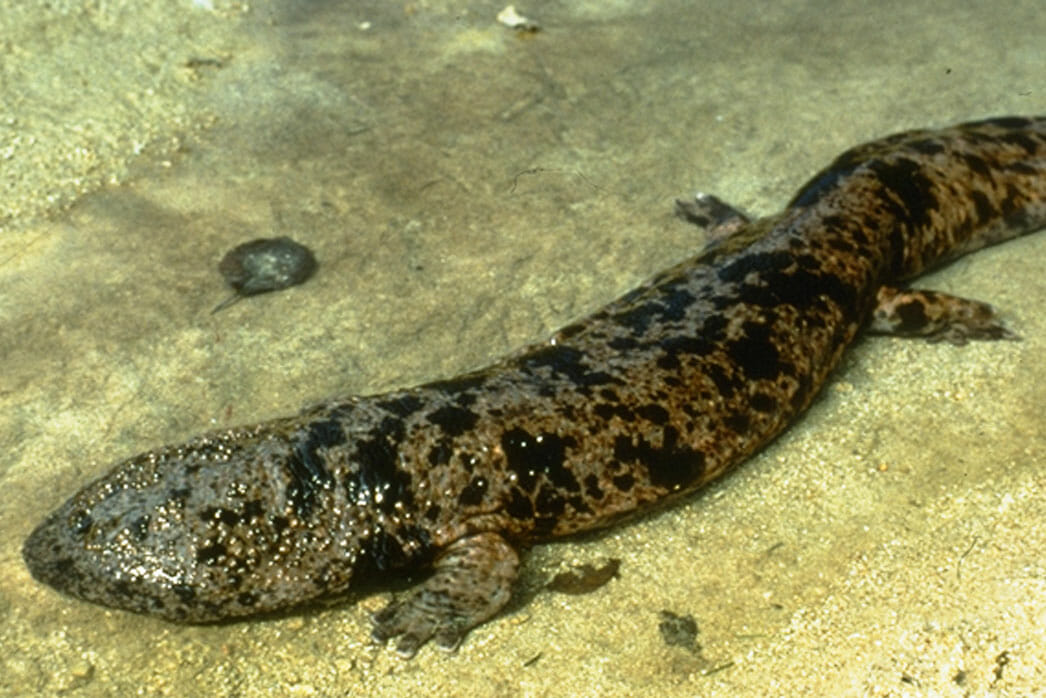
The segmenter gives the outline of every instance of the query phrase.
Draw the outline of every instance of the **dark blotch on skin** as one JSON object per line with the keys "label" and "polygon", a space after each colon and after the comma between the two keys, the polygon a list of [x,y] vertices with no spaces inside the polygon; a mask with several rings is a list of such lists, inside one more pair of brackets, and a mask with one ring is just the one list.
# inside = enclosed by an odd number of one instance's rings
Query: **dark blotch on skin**
{"label": "dark blotch on skin", "polygon": [[386,410],[401,418],[407,417],[425,406],[422,400],[413,395],[399,395],[392,399],[378,403],[378,407]]}
{"label": "dark blotch on skin", "polygon": [[566,507],[566,500],[555,488],[546,486],[541,488],[535,501],[535,508],[539,519],[552,519],[553,524],[555,519],[563,515]]}
{"label": "dark blotch on skin", "polygon": [[468,391],[482,388],[488,377],[482,372],[474,372],[449,379],[431,382],[422,387],[437,391],[455,395],[460,399],[461,395]]}
{"label": "dark blotch on skin", "polygon": [[724,425],[736,433],[741,434],[747,431],[750,424],[750,420],[748,416],[742,413],[735,413],[724,418]]}
{"label": "dark blotch on skin", "polygon": [[756,393],[751,396],[749,403],[753,410],[764,413],[772,413],[776,408],[778,403],[775,398],[764,393]]}
{"label": "dark blotch on skin", "polygon": [[704,336],[699,337],[683,336],[673,336],[660,341],[660,346],[665,354],[657,359],[657,365],[666,370],[677,370],[680,366],[680,357],[687,355],[704,356],[711,352],[716,345]]}
{"label": "dark blotch on skin", "polygon": [[719,395],[726,399],[732,398],[743,385],[742,379],[737,376],[729,376],[721,365],[715,364],[708,364],[706,371],[707,377],[711,379],[715,385]]}
{"label": "dark blotch on skin", "polygon": [[636,409],[636,413],[642,418],[659,425],[665,425],[669,420],[670,416],[668,410],[660,405],[651,403],[652,404],[642,405]]}
{"label": "dark blotch on skin", "polygon": [[596,404],[593,409],[594,414],[595,414],[605,421],[610,420],[613,416],[617,416],[625,422],[632,422],[635,418],[635,413],[629,408],[617,402],[611,403],[607,402]]}
{"label": "dark blotch on skin", "polygon": [[475,506],[481,503],[488,487],[488,481],[484,477],[477,476],[472,479],[467,486],[463,489],[458,498],[458,503],[463,506]]}
{"label": "dark blotch on skin", "polygon": [[935,155],[944,152],[945,150],[944,146],[938,141],[928,138],[910,143],[908,146],[920,153],[928,155]]}
{"label": "dark blotch on skin", "polygon": [[554,375],[561,376],[569,380],[576,386],[584,390],[591,386],[602,385],[610,383],[620,383],[620,381],[604,371],[593,371],[588,367],[585,355],[580,351],[572,347],[560,344],[561,345],[550,345],[538,351],[532,353],[526,358],[525,365],[531,371],[541,368],[549,368]]}
{"label": "dark blotch on skin", "polygon": [[678,431],[672,427],[664,427],[661,447],[654,446],[641,437],[633,436],[632,438],[621,436],[615,440],[615,457],[625,464],[636,463],[643,465],[648,470],[650,483],[670,491],[678,490],[697,480],[704,471],[704,454],[678,442]]}
{"label": "dark blotch on skin", "polygon": [[288,497],[299,517],[303,519],[309,518],[315,505],[316,498],[320,490],[333,484],[333,477],[324,462],[319,450],[345,444],[346,436],[339,422],[331,420],[312,423],[302,438],[297,441],[291,455],[287,460],[287,466],[290,476],[288,488]]}
{"label": "dark blotch on skin", "polygon": [[534,515],[534,511],[533,506],[529,498],[518,488],[514,488],[506,507],[506,512],[515,519],[523,521],[529,521],[533,519]]}
{"label": "dark blotch on skin", "polygon": [[611,481],[618,490],[622,492],[628,492],[635,486],[635,476],[629,473],[625,473],[625,474],[614,476]]}
{"label": "dark blotch on skin", "polygon": [[892,191],[896,198],[892,203],[887,196],[880,199],[889,207],[894,207],[894,216],[914,228],[924,228],[929,222],[930,213],[939,209],[939,203],[933,192],[933,181],[924,174],[922,163],[906,158],[897,158],[891,162],[875,161],[869,165],[886,189]]}
{"label": "dark blotch on skin", "polygon": [[428,414],[427,419],[441,428],[451,438],[459,436],[472,428],[478,420],[478,415],[470,410],[454,406],[443,406]]}
{"label": "dark blotch on skin", "polygon": [[639,342],[635,338],[629,337],[616,337],[608,340],[608,345],[613,349],[619,351],[626,351],[634,349],[639,346]]}
{"label": "dark blotch on skin", "polygon": [[[381,528],[368,540],[355,567],[353,576],[364,579],[371,578],[377,573],[383,574],[388,570],[407,567],[428,565],[431,561],[434,551],[427,532],[422,528],[415,526],[405,526],[397,532],[398,536],[391,535]],[[409,554],[403,544],[408,541],[416,543]]]}
{"label": "dark blotch on skin", "polygon": [[777,345],[768,328],[764,325],[752,323],[745,323],[745,335],[727,345],[729,355],[748,380],[761,380],[775,378],[781,371]]}
{"label": "dark blotch on skin", "polygon": [[134,519],[128,529],[136,540],[140,542],[146,539],[148,532],[148,528],[150,521],[150,517],[147,515],[142,515]]}
{"label": "dark blotch on skin", "polygon": [[718,276],[723,282],[742,284],[750,274],[761,275],[771,271],[781,272],[790,268],[796,262],[793,253],[781,250],[779,251],[752,253],[738,257],[718,270]]}
{"label": "dark blotch on skin", "polygon": [[197,550],[196,557],[197,561],[205,565],[216,565],[226,553],[226,547],[222,544],[216,543],[211,545],[205,546]]}
{"label": "dark blotch on skin", "polygon": [[621,313],[616,316],[616,320],[622,325],[631,329],[634,334],[639,335],[645,334],[651,325],[662,320],[670,320],[679,309],[665,304],[661,298],[650,301]]}
{"label": "dark blotch on skin", "polygon": [[989,177],[991,174],[991,168],[983,158],[973,154],[966,154],[963,158],[969,168],[976,174],[983,177]]}
{"label": "dark blotch on skin", "polygon": [[896,309],[897,317],[901,319],[900,331],[911,331],[926,326],[929,321],[922,303],[917,301],[914,301],[900,304]]}
{"label": "dark blotch on skin", "polygon": [[564,467],[567,447],[575,445],[574,439],[560,437],[554,434],[540,434],[540,439],[521,429],[516,428],[507,430],[500,441],[507,460],[509,470],[517,475],[519,485],[526,491],[532,492],[539,479],[544,478],[558,488],[571,492],[580,492],[580,485],[570,471]]}
{"label": "dark blotch on skin", "polygon": [[603,499],[604,495],[603,489],[600,486],[599,478],[593,474],[591,474],[586,477],[584,482],[586,495],[594,501],[599,501]]}
{"label": "dark blotch on skin", "polygon": [[228,252],[219,263],[219,271],[236,293],[213,309],[213,314],[244,297],[287,288],[304,282],[316,271],[317,263],[311,250],[287,237],[257,239],[240,245]]}
{"label": "dark blotch on skin", "polygon": [[290,521],[285,516],[270,516],[270,524],[274,532],[278,535],[284,532],[290,526]]}
{"label": "dark blotch on skin", "polygon": [[370,499],[378,493],[382,494],[380,503],[375,501],[375,506],[388,515],[395,511],[397,502],[410,507],[413,503],[410,474],[399,467],[397,444],[403,441],[405,433],[404,424],[398,418],[388,417],[382,421],[374,431],[375,437],[358,441],[352,459],[358,468],[347,480],[345,484],[349,501],[358,501],[361,494]]}
{"label": "dark blotch on skin", "polygon": [[978,217],[978,221],[989,221],[995,214],[995,209],[986,195],[982,192],[974,190],[970,192],[970,197],[974,204]]}
{"label": "dark blotch on skin", "polygon": [[172,488],[168,493],[168,500],[175,508],[184,509],[187,500],[192,493],[191,487],[178,487],[176,488]]}
{"label": "dark blotch on skin", "polygon": [[430,449],[427,460],[430,465],[435,466],[445,465],[453,454],[452,443],[447,439],[443,439]]}
{"label": "dark blotch on skin", "polygon": [[720,280],[739,284],[735,298],[756,307],[773,308],[786,304],[801,310],[823,303],[822,298],[826,297],[837,304],[846,312],[855,312],[856,293],[852,287],[837,276],[818,269],[816,259],[804,260],[789,252],[776,252],[745,255],[724,266],[718,273]]}
{"label": "dark blotch on skin", "polygon": [[196,591],[191,586],[183,584],[174,584],[171,588],[173,592],[177,595],[182,602],[187,604],[192,602],[196,596]]}

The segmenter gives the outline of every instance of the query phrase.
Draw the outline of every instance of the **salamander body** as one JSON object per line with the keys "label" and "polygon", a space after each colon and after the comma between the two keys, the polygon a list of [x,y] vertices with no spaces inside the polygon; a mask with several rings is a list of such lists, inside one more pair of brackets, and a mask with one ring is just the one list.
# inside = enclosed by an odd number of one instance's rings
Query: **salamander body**
{"label": "salamander body", "polygon": [[220,431],[130,458],[71,498],[31,533],[22,552],[33,577],[80,599],[185,622],[207,622],[268,612],[347,590],[359,581],[431,568],[431,576],[374,616],[374,637],[410,655],[431,638],[448,649],[506,605],[517,573],[521,546],[603,526],[696,489],[727,471],[786,428],[810,403],[861,329],[952,341],[1012,337],[985,303],[902,286],[923,271],[962,254],[1046,226],[1046,118],[1009,117],[894,135],[847,150],[801,189],[780,214],[753,221],[712,196],[677,205],[681,216],[708,229],[712,241],[705,249],[593,314],[489,367],[457,377],[378,395],[332,399],[292,417]]}

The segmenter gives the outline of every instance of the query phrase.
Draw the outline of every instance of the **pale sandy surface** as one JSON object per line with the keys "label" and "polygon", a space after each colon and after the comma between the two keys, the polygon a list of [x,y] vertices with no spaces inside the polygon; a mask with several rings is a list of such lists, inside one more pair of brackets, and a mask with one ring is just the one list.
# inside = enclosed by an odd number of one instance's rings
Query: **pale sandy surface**
{"label": "pale sandy surface", "polygon": [[[546,28],[521,38],[492,21],[501,5],[489,3],[185,2],[51,2],[52,14],[2,8],[3,106],[0,117],[0,582],[0,693],[15,695],[652,695],[1036,695],[1046,683],[1046,479],[1045,234],[970,256],[921,284],[998,304],[1024,341],[955,348],[879,337],[861,342],[805,419],[733,476],[681,506],[589,539],[535,549],[527,557],[519,602],[449,656],[427,647],[410,663],[367,643],[367,615],[385,596],[279,620],[190,629],[70,601],[31,581],[20,559],[21,541],[46,513],[118,458],[213,427],[288,413],[328,394],[377,391],[476,367],[600,305],[698,247],[700,235],[671,217],[671,199],[699,187],[761,214],[779,208],[804,178],[855,142],[897,130],[1005,113],[1045,113],[1046,16],[1039,2],[961,4],[896,2],[772,3],[758,16],[734,3],[580,3],[520,5]],[[290,233],[316,250],[322,270],[308,285],[208,314],[226,292],[214,268],[224,251],[247,238]],[[533,592],[561,565],[621,557],[621,578],[587,597]],[[700,653],[664,645],[657,628],[661,609],[695,616]]]}

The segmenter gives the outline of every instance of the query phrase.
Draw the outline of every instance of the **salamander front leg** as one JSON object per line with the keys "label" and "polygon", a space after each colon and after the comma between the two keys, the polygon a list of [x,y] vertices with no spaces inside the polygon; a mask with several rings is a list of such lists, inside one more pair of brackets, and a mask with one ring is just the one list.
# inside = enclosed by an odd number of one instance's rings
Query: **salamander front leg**
{"label": "salamander front leg", "polygon": [[518,574],[519,559],[515,549],[500,535],[493,533],[482,533],[454,541],[436,560],[433,574],[401,600],[394,601],[373,616],[372,638],[381,643],[398,636],[396,649],[401,656],[410,657],[431,638],[441,649],[452,650],[458,646],[469,630],[497,614],[510,599],[513,584]]}

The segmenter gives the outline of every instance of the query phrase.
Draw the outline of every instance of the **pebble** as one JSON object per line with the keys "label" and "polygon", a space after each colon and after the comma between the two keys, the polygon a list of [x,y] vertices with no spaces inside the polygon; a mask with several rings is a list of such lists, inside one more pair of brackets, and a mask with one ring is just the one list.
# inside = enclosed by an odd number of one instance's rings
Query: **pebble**
{"label": "pebble", "polygon": [[214,308],[212,315],[245,297],[267,292],[281,290],[304,282],[316,271],[317,263],[311,250],[287,237],[256,239],[242,244],[228,251],[217,267],[225,280],[235,290],[234,294]]}

